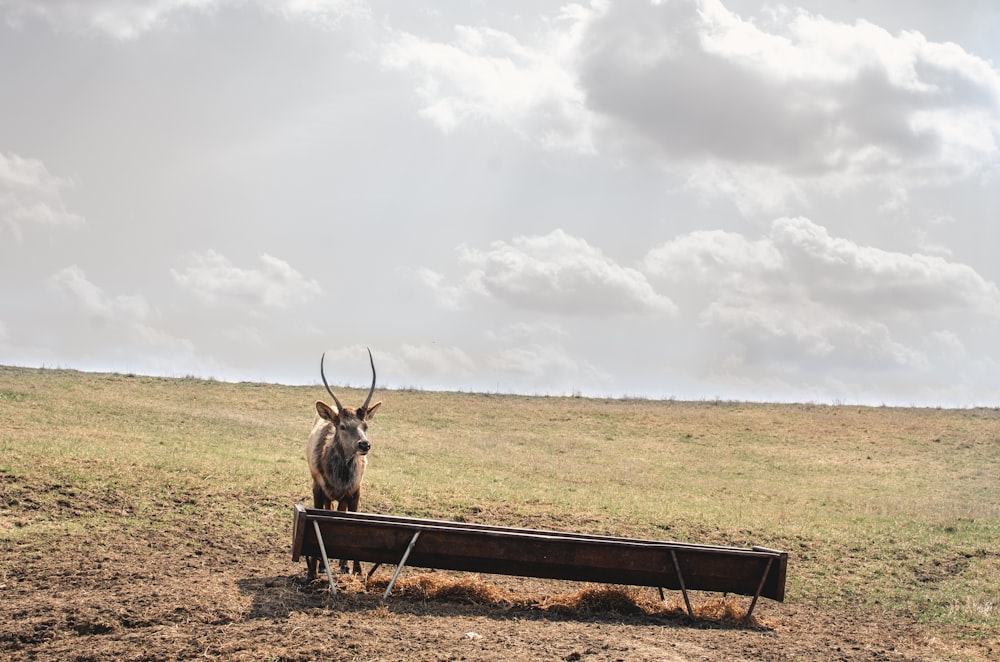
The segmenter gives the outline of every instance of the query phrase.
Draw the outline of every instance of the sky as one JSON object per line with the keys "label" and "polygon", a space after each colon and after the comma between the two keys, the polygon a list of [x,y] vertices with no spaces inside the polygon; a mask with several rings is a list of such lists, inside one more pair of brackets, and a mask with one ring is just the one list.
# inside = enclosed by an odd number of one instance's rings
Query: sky
{"label": "sky", "polygon": [[1000,406],[1000,3],[991,0],[790,0],[780,3],[721,0],[523,1],[233,0],[0,0],[0,364],[290,384],[318,384],[321,353],[331,385],[367,386],[372,350],[380,387],[555,395],[948,407]]}

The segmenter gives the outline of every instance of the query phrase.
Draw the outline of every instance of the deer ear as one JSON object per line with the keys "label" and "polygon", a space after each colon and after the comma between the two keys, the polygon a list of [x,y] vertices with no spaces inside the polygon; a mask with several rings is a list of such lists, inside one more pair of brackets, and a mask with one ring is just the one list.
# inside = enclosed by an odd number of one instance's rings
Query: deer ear
{"label": "deer ear", "polygon": [[338,422],[339,417],[337,412],[327,404],[321,401],[316,401],[316,409],[319,416],[326,420],[334,423]]}
{"label": "deer ear", "polygon": [[377,409],[381,406],[382,402],[379,401],[369,406],[366,412],[364,421],[371,420],[374,416]]}

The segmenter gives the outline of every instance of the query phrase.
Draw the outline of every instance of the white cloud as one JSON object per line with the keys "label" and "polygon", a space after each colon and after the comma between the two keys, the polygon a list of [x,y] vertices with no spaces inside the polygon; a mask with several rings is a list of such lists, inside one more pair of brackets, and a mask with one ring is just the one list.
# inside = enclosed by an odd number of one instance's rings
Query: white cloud
{"label": "white cloud", "polygon": [[73,181],[52,175],[41,160],[22,157],[13,153],[0,153],[0,230],[6,228],[16,240],[22,239],[24,226],[34,224],[54,226],[76,227],[84,223],[83,217],[67,210],[61,196],[61,190],[72,187]]}
{"label": "white cloud", "polygon": [[783,257],[772,242],[767,239],[752,241],[740,234],[715,230],[711,231],[696,231],[679,237],[649,251],[642,263],[642,268],[649,274],[676,282],[692,280],[707,282],[720,282],[744,277],[748,274],[759,275],[769,272],[777,272],[783,268]]}
{"label": "white cloud", "polygon": [[836,305],[852,312],[884,314],[899,311],[945,310],[950,308],[974,310],[995,316],[1000,315],[1000,291],[996,284],[987,281],[968,265],[948,261],[941,257],[917,254],[909,255],[856,244],[846,239],[831,237],[826,229],[804,218],[782,218],[773,223],[770,237],[799,281],[805,284],[816,300]]}
{"label": "white cloud", "polygon": [[142,296],[134,295],[122,295],[110,297],[99,287],[88,280],[83,270],[73,264],[57,272],[50,277],[50,282],[56,290],[69,295],[81,304],[88,312],[97,315],[135,320],[146,320],[150,315],[150,306]]}
{"label": "white cloud", "polygon": [[673,169],[692,191],[696,191],[710,198],[729,199],[746,217],[757,218],[792,208],[802,207],[808,203],[810,182],[803,182],[788,176],[782,169],[769,164],[728,162],[713,158],[708,158],[702,161],[684,164]]}
{"label": "white cloud", "polygon": [[654,277],[675,283],[690,281],[713,285],[717,291],[729,290],[734,286],[766,292],[791,290],[805,292],[811,301],[838,308],[844,313],[888,316],[893,314],[955,309],[970,310],[991,316],[1000,316],[1000,289],[967,265],[948,261],[938,256],[892,252],[831,236],[827,230],[805,217],[775,219],[768,235],[760,240],[750,240],[740,234],[717,231],[698,231],[684,235],[651,250],[642,262],[642,270]]}
{"label": "white cloud", "polygon": [[677,308],[669,299],[655,292],[643,274],[635,269],[619,265],[587,242],[557,229],[547,235],[515,237],[511,243],[496,241],[487,251],[460,246],[460,261],[472,268],[459,289],[444,284],[443,279],[425,277],[424,281],[448,301],[478,295],[501,300],[516,309],[572,315],[641,314],[674,314]]}
{"label": "white cloud", "polygon": [[453,311],[464,310],[470,305],[470,301],[477,296],[487,295],[487,291],[480,285],[478,272],[467,275],[459,285],[452,285],[448,283],[445,276],[428,268],[422,267],[417,270],[417,277],[420,282],[433,293],[437,304],[441,309]]}
{"label": "white cloud", "polygon": [[253,7],[289,20],[303,20],[325,27],[337,27],[343,17],[368,15],[368,5],[362,0],[44,0],[2,0],[0,9],[9,25],[18,27],[30,20],[42,19],[58,31],[101,34],[120,40],[135,40],[149,32],[181,22],[190,12],[209,13],[226,8]]}
{"label": "white cloud", "polygon": [[805,218],[781,218],[774,221],[767,236],[753,241],[736,233],[701,231],[684,235],[650,250],[641,266],[667,292],[700,290],[692,301],[701,306],[701,322],[741,344],[748,362],[780,361],[805,364],[826,360],[838,366],[927,368],[929,358],[921,347],[952,353],[961,347],[959,320],[979,319],[990,325],[1000,319],[1000,290],[967,265],[948,261],[940,257],[887,251],[831,236],[826,229]]}
{"label": "white cloud", "polygon": [[76,301],[90,315],[92,326],[102,333],[120,331],[130,341],[145,346],[178,349],[187,351],[192,348],[189,340],[177,338],[156,328],[149,323],[156,315],[144,297],[137,295],[123,295],[111,296],[87,278],[86,273],[75,264],[53,274],[49,279],[49,284],[55,291]]}
{"label": "white cloud", "polygon": [[756,364],[779,362],[798,370],[824,365],[841,370],[848,368],[877,370],[898,367],[922,368],[927,366],[927,357],[916,349],[894,339],[891,330],[886,324],[874,319],[853,319],[836,314],[833,310],[811,301],[806,297],[785,302],[754,299],[723,294],[700,315],[704,324],[716,328],[742,345],[746,362]]}
{"label": "white cloud", "polygon": [[261,269],[246,269],[234,266],[229,259],[213,250],[191,253],[186,259],[186,266],[181,270],[170,270],[177,283],[206,302],[213,303],[225,302],[241,305],[282,308],[307,303],[322,294],[322,289],[316,281],[305,277],[284,261],[266,254],[259,256],[263,265]]}
{"label": "white cloud", "polygon": [[590,114],[586,111],[583,91],[579,88],[571,65],[584,27],[592,12],[579,6],[569,6],[528,43],[508,33],[487,27],[455,26],[455,39],[445,44],[403,32],[395,33],[383,50],[383,65],[391,69],[415,71],[420,81],[418,92],[425,104],[420,113],[446,133],[465,123],[496,123],[508,126],[542,146],[588,153],[593,151],[589,129]]}
{"label": "white cloud", "polygon": [[134,39],[151,30],[161,26],[185,10],[208,10],[217,4],[217,0],[51,0],[43,2],[35,0],[6,0],[1,7],[9,25],[20,26],[29,19],[42,19],[60,31],[105,34],[121,40]]}

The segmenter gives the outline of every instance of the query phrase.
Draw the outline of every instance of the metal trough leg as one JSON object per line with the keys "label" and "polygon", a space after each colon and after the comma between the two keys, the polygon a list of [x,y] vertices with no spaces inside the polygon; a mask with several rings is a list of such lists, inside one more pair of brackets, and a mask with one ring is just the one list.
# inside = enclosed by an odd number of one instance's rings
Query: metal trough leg
{"label": "metal trough leg", "polygon": [[690,619],[694,620],[694,616],[693,611],[679,565],[675,550],[671,549],[671,555],[678,580]]}
{"label": "metal trough leg", "polygon": [[324,566],[328,579],[331,594],[336,594],[336,585],[330,566],[323,539],[319,525],[317,521],[313,519],[314,528],[317,540],[319,545]]}
{"label": "metal trough leg", "polygon": [[375,563],[371,568],[365,577],[365,585],[367,589],[367,585],[371,578],[381,565],[381,563]]}
{"label": "metal trough leg", "polygon": [[416,530],[405,551],[382,597],[383,601],[387,599],[413,548],[420,534],[420,530]]}
{"label": "metal trough leg", "polygon": [[744,620],[744,624],[749,624],[750,619],[756,604],[761,593],[768,576],[774,560],[774,558],[769,558],[756,592],[753,598]]}

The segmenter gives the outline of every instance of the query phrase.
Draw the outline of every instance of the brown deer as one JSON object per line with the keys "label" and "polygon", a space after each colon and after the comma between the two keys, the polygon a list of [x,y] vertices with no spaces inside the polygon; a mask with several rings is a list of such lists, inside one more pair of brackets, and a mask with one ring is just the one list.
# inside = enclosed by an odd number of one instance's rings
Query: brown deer
{"label": "brown deer", "polygon": [[[367,455],[371,448],[366,432],[369,422],[383,402],[379,401],[369,406],[375,387],[376,376],[373,359],[369,348],[369,355],[372,371],[372,384],[365,402],[358,409],[343,406],[327,383],[323,367],[325,352],[321,358],[321,379],[336,405],[336,409],[321,401],[316,402],[317,417],[307,443],[306,454],[313,481],[314,508],[333,509],[333,503],[337,502],[337,510],[356,512],[360,501],[361,486],[367,464]],[[307,560],[307,577],[309,581],[315,579],[320,559],[311,556]],[[341,559],[341,573],[348,573],[348,561]],[[361,564],[354,560],[354,573],[361,574]]]}

